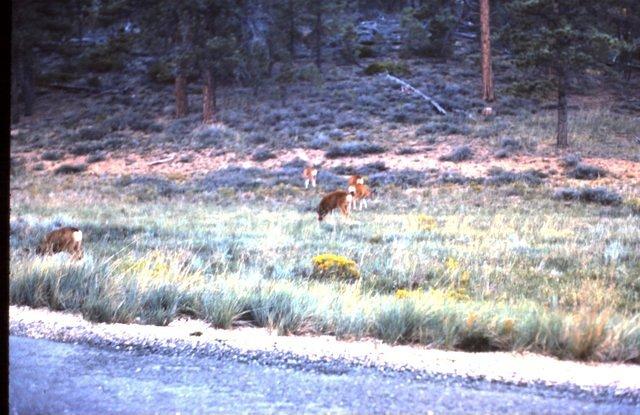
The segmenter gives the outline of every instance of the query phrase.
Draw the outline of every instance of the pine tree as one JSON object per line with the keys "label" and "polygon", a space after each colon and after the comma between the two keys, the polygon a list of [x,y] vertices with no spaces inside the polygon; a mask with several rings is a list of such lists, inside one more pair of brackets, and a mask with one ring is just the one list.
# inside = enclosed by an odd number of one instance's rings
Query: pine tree
{"label": "pine tree", "polygon": [[517,64],[521,67],[529,69],[535,68],[539,70],[538,75],[547,77],[549,72],[553,75],[557,92],[557,102],[558,110],[556,139],[558,147],[568,147],[567,104],[567,94],[571,76],[579,73],[585,68],[602,62],[602,49],[612,39],[603,27],[603,22],[596,11],[601,2],[597,0],[512,0],[506,5],[509,13],[508,25],[503,29],[503,36],[509,43]]}
{"label": "pine tree", "polygon": [[480,0],[480,15],[481,37],[482,72],[483,98],[486,102],[490,102],[494,100],[493,77],[491,61],[490,25],[490,17],[489,0]]}

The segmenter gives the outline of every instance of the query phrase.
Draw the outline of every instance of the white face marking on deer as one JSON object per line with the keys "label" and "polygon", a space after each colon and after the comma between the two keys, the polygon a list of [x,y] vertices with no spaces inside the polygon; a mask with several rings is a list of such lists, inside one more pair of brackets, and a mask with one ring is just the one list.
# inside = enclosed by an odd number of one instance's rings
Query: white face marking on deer
{"label": "white face marking on deer", "polygon": [[364,178],[360,177],[362,178],[358,178],[356,182],[358,184],[359,184],[363,185],[364,183]]}

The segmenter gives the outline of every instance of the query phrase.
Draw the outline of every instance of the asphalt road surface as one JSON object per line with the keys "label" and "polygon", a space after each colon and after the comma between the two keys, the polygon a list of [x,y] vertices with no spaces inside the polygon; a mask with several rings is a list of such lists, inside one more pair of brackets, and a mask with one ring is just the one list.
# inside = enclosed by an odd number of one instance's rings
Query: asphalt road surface
{"label": "asphalt road surface", "polygon": [[71,414],[260,413],[455,413],[629,413],[640,414],[640,405],[611,396],[596,396],[569,391],[529,386],[524,387],[456,378],[446,379],[425,377],[409,372],[385,371],[357,366],[337,369],[330,364],[308,368],[264,364],[253,361],[240,362],[225,356],[187,356],[132,352],[22,337],[10,336],[9,401],[11,414]]}

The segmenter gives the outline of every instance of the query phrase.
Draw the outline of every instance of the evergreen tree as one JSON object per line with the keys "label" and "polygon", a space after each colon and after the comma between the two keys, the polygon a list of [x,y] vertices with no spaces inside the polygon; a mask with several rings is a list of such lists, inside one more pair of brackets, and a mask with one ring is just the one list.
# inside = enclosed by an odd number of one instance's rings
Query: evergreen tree
{"label": "evergreen tree", "polygon": [[[33,114],[35,101],[36,78],[39,72],[39,55],[44,50],[56,49],[72,36],[82,31],[82,19],[86,18],[90,4],[90,0],[23,0],[12,2],[12,25],[11,70],[12,78],[11,105],[12,121],[18,121],[21,113],[28,116]],[[80,11],[79,15],[74,15],[70,10]]]}
{"label": "evergreen tree", "polygon": [[509,16],[508,24],[503,30],[503,36],[508,41],[515,56],[516,63],[523,68],[534,68],[541,70],[537,75],[547,77],[550,72],[554,78],[557,95],[558,112],[556,141],[558,147],[568,147],[567,104],[567,93],[571,75],[580,73],[584,68],[601,63],[603,47],[612,39],[603,28],[603,21],[597,12],[600,0],[511,0],[507,5]]}

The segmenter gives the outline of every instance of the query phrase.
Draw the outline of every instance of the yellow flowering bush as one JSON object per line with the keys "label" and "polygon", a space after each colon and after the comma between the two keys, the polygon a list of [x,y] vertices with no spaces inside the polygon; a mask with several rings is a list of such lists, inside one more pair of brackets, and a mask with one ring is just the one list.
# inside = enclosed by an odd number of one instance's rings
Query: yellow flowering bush
{"label": "yellow flowering bush", "polygon": [[434,217],[421,213],[417,215],[409,218],[409,225],[410,227],[419,231],[431,231],[437,228],[438,226],[437,220]]}
{"label": "yellow flowering bush", "polygon": [[360,275],[356,262],[346,257],[330,253],[325,253],[312,257],[313,271],[312,275],[317,278],[331,278],[351,280],[359,279]]}

